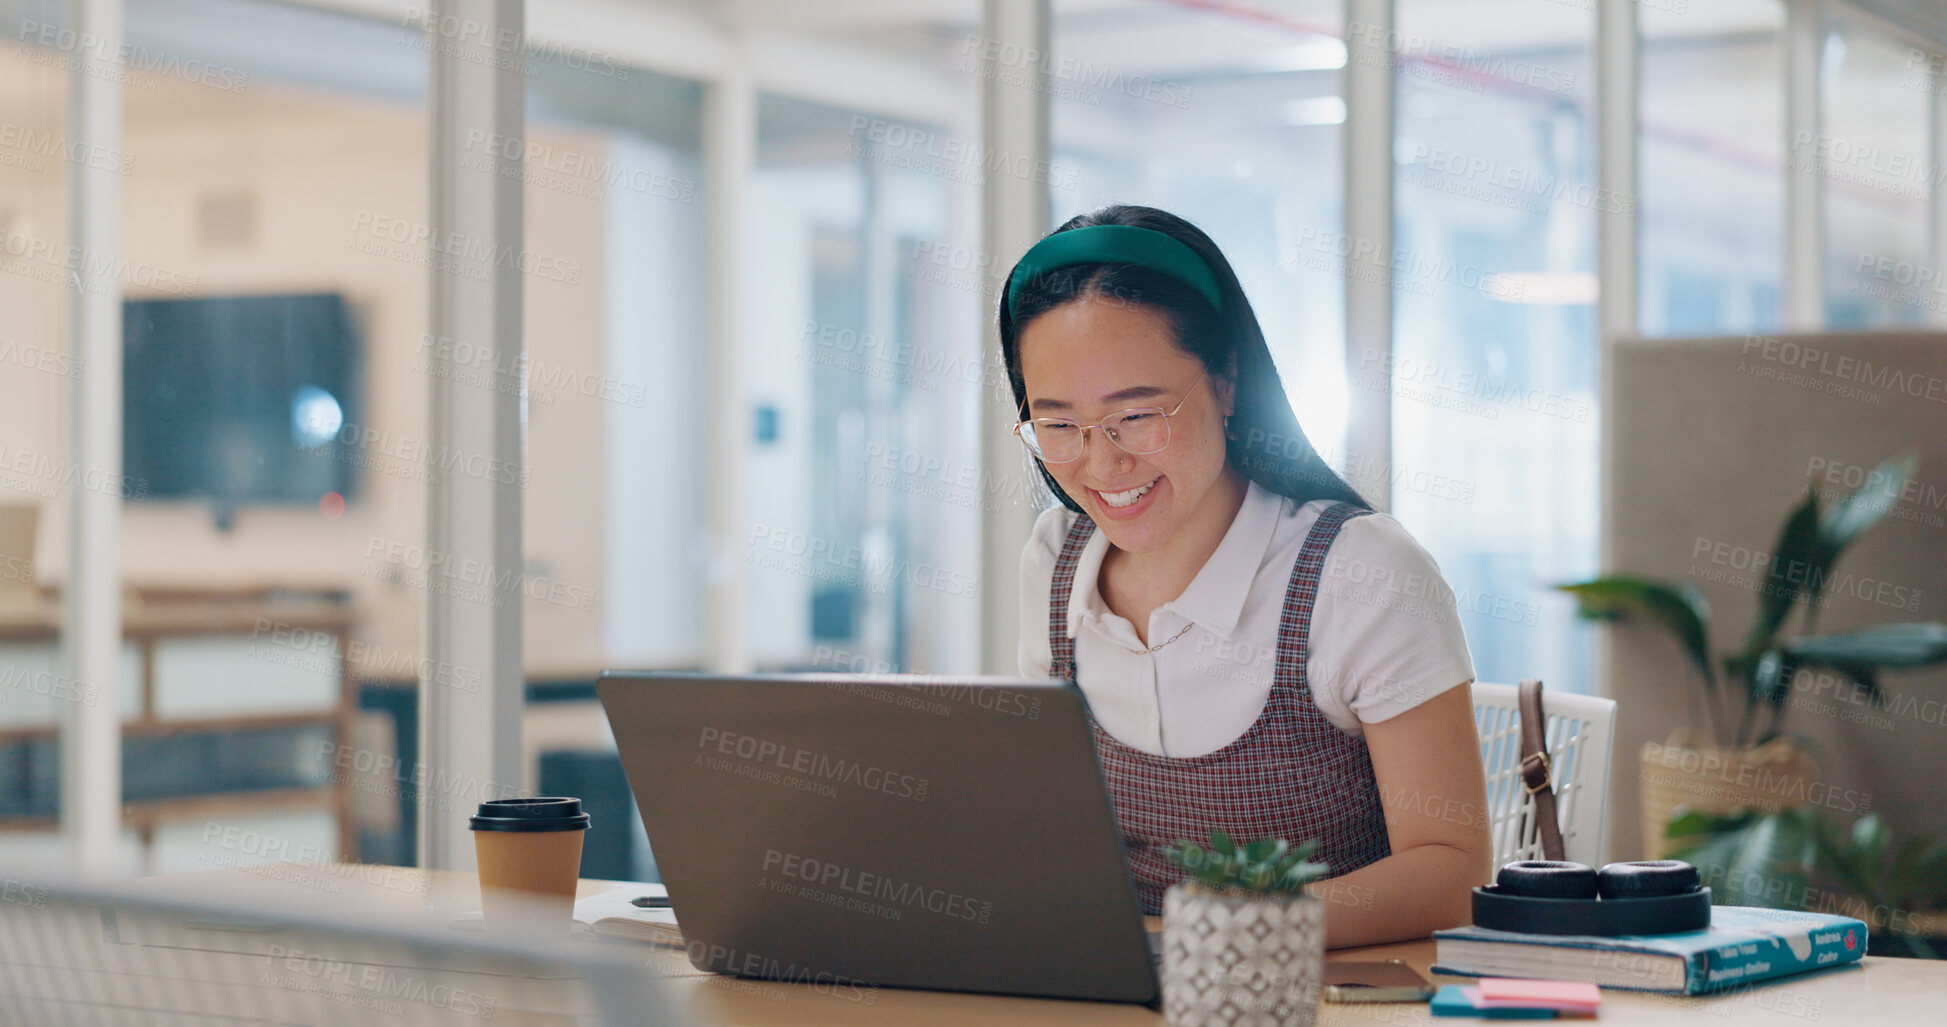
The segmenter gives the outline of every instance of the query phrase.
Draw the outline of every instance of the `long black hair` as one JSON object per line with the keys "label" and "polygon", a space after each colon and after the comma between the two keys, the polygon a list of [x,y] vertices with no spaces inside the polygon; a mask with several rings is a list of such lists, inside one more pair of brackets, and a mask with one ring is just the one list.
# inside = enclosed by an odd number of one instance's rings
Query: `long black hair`
{"label": "long black hair", "polygon": [[[1192,248],[1215,276],[1223,302],[1221,312],[1191,285],[1147,267],[1117,263],[1088,263],[1053,269],[1016,282],[1011,274],[1012,298],[1004,291],[998,313],[1002,351],[1019,419],[1029,417],[1019,349],[1020,331],[1037,316],[1075,299],[1092,296],[1150,307],[1169,321],[1178,348],[1199,361],[1210,375],[1234,383],[1234,404],[1226,439],[1227,461],[1248,479],[1301,505],[1316,499],[1333,499],[1371,510],[1370,504],[1319,456],[1300,427],[1254,313],[1229,262],[1207,234],[1180,217],[1152,207],[1113,205],[1069,219],[1051,234],[1098,225],[1126,225],[1163,232]],[[1034,461],[1047,487],[1066,508],[1082,512],[1038,458]]]}

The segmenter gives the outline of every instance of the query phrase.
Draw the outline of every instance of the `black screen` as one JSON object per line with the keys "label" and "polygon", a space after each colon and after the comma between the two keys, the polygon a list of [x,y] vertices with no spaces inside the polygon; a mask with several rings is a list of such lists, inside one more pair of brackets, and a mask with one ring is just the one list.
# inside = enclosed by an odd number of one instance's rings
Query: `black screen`
{"label": "black screen", "polygon": [[364,424],[359,399],[359,343],[344,299],[336,293],[128,301],[124,306],[124,474],[146,487],[136,493],[146,499],[210,498],[220,507],[316,503],[329,492],[350,499],[357,485],[358,438]]}

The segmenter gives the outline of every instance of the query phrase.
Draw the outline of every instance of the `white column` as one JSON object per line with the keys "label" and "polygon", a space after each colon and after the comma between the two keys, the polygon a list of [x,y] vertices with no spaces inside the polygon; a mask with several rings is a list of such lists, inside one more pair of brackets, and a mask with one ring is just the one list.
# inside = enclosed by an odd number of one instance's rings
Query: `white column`
{"label": "white column", "polygon": [[[486,687],[474,694],[424,677],[419,681],[420,759],[439,792],[422,796],[419,817],[420,866],[468,871],[476,865],[467,819],[478,799],[509,795],[521,782],[520,723],[524,694],[521,625],[523,590],[490,585],[495,603],[429,586],[426,603],[424,667],[484,666]],[[432,49],[430,225],[433,248],[462,239],[490,252],[522,252],[523,202],[518,158],[508,160],[500,148],[476,149],[472,158],[489,166],[463,167],[467,139],[476,132],[513,140],[524,137],[525,78],[515,57],[524,53],[523,0],[434,0],[435,26],[453,17],[479,30],[441,35]],[[496,356],[491,388],[450,366],[452,348],[432,346],[430,452],[484,455],[487,466],[524,469],[523,286],[519,260],[471,261],[486,273],[476,277],[435,268],[431,271],[430,328],[434,338],[489,347]],[[523,565],[522,514],[525,474],[442,473],[429,485],[426,548],[449,568],[487,567],[488,582],[519,581]],[[429,561],[428,585],[435,585],[442,572]]]}
{"label": "white column", "polygon": [[[1393,288],[1389,263],[1394,249],[1394,216],[1395,56],[1387,43],[1394,29],[1394,0],[1345,0],[1347,59],[1343,74],[1346,114],[1343,132],[1345,234],[1370,257],[1347,256],[1345,295],[1345,360],[1348,379],[1370,349],[1389,362],[1393,347]],[[1392,467],[1391,394],[1355,387],[1349,390],[1345,450],[1347,467],[1366,460],[1383,467]],[[1390,475],[1360,485],[1362,493],[1380,509],[1390,508]]]}
{"label": "white column", "polygon": [[[1002,52],[1050,53],[1051,36],[1050,0],[983,0],[981,30],[988,67],[982,78],[982,152],[1004,152],[1033,166],[1050,159],[1049,102],[1046,62],[1000,68],[997,63]],[[1004,503],[981,517],[981,670],[989,674],[1018,675],[1019,560],[1032,528],[1033,510]],[[982,183],[982,249],[996,267],[1008,268],[1049,230],[1051,214],[1047,187],[1030,176],[988,173]],[[995,476],[994,495],[1033,495],[1031,487],[1015,492],[1009,482],[1028,473],[1012,427],[1019,417],[1005,390],[982,385],[981,464]],[[983,308],[983,352],[1000,352],[994,310]]]}
{"label": "white column", "polygon": [[709,551],[706,574],[707,666],[718,673],[744,673],[751,667],[745,632],[743,547],[747,541],[742,492],[745,453],[752,433],[751,412],[743,391],[741,360],[744,344],[744,304],[761,301],[746,284],[746,223],[757,144],[757,102],[743,47],[733,45],[724,75],[706,88],[702,114],[708,260],[708,362],[705,379],[709,413],[706,518]]}
{"label": "white column", "polygon": [[[1929,94],[1929,133],[1931,154],[1930,165],[1934,172],[1929,201],[1929,228],[1931,263],[1936,270],[1947,266],[1947,188],[1940,184],[1940,169],[1947,168],[1947,93],[1947,72],[1943,72],[1938,64],[1930,64],[1928,82],[1932,88]],[[1932,307],[1928,319],[1936,326],[1947,326],[1947,305]]]}
{"label": "white column", "polygon": [[1788,164],[1785,176],[1786,221],[1784,323],[1787,330],[1797,332],[1820,331],[1825,325],[1824,294],[1825,232],[1824,217],[1824,172],[1813,146],[1795,146],[1795,139],[1818,139],[1821,133],[1822,107],[1820,92],[1825,33],[1821,0],[1786,0],[1784,72],[1786,101],[1784,151]]}
{"label": "white column", "polygon": [[[1599,441],[1601,506],[1604,524],[1610,523],[1609,502],[1616,494],[1613,481],[1612,370],[1616,342],[1637,334],[1640,207],[1638,203],[1638,118],[1640,43],[1637,3],[1632,0],[1599,0],[1595,40],[1597,184],[1611,196],[1628,198],[1623,212],[1614,212],[1611,204],[1602,204],[1597,215],[1598,251]],[[1598,632],[1596,641],[1597,695],[1612,696],[1612,683],[1603,678],[1610,663],[1611,631]],[[1613,568],[1611,531],[1599,531],[1599,568]]]}
{"label": "white column", "polygon": [[[80,469],[69,493],[70,568],[65,582],[61,650],[63,673],[95,702],[69,702],[61,722],[60,819],[74,870],[86,876],[112,875],[121,822],[121,756],[119,660],[122,627],[119,565],[120,497],[118,488],[86,488],[86,482],[119,482],[122,466],[122,328],[120,284],[112,269],[119,251],[120,175],[79,161],[71,165],[71,245],[83,254],[73,312],[73,354],[87,372],[74,378],[70,459]],[[77,17],[72,29],[101,42],[75,51],[69,130],[72,144],[91,152],[118,152],[122,146],[121,70],[111,62],[123,38],[123,0],[84,0],[67,6]]]}

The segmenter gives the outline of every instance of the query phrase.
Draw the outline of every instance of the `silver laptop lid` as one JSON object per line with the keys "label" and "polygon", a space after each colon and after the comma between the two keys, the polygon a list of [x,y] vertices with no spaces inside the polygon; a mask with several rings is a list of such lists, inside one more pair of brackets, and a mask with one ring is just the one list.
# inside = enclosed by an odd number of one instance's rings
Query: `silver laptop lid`
{"label": "silver laptop lid", "polygon": [[597,686],[694,965],[740,976],[1154,1003],[1158,993],[1150,950],[1079,692],[1063,685],[998,678],[815,675],[760,677],[610,673]]}

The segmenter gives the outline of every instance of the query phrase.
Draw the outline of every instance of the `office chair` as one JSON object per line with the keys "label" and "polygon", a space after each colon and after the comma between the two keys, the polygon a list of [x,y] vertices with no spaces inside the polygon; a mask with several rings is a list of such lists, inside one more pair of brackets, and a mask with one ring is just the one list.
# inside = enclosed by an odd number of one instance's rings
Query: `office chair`
{"label": "office chair", "polygon": [[[1556,691],[1544,691],[1543,706],[1547,722],[1544,736],[1567,860],[1597,866],[1602,864],[1602,843],[1614,728],[1614,700]],[[1516,686],[1476,682],[1471,687],[1485,773],[1494,868],[1511,861],[1543,858],[1532,798],[1527,793],[1520,776],[1521,725]]]}

